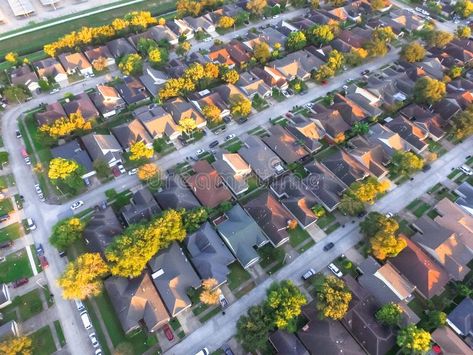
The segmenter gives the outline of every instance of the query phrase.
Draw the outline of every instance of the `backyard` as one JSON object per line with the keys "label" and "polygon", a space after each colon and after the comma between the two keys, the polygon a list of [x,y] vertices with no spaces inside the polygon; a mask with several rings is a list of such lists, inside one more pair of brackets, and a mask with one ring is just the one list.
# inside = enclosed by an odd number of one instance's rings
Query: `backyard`
{"label": "backyard", "polygon": [[18,222],[16,223],[10,224],[10,225],[4,228],[0,229],[0,244],[5,242],[9,240],[14,240],[20,238],[22,235],[21,227],[19,223]]}
{"label": "backyard", "polygon": [[31,268],[25,248],[20,250],[7,256],[6,257],[4,262],[0,263],[0,283],[9,283],[24,277],[30,278],[33,274]]}

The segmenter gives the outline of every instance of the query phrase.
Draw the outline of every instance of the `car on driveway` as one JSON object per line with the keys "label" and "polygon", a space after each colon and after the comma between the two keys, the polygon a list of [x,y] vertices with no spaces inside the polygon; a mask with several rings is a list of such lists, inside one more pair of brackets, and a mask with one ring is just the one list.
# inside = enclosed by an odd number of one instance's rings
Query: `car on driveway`
{"label": "car on driveway", "polygon": [[121,174],[125,174],[126,173],[126,169],[124,167],[121,163],[118,163],[117,166],[119,170],[119,171]]}
{"label": "car on driveway", "polygon": [[3,249],[11,247],[14,243],[12,240],[7,240],[9,241],[6,241],[2,243],[0,243],[0,249]]}
{"label": "car on driveway", "polygon": [[94,348],[100,347],[98,346],[100,345],[98,341],[95,333],[91,333],[90,335],[89,333],[89,337],[92,344]]}
{"label": "car on driveway", "polygon": [[385,214],[385,217],[387,218],[391,218],[395,215],[391,212],[389,212]]}
{"label": "car on driveway", "polygon": [[82,201],[77,201],[73,203],[70,208],[72,209],[70,210],[74,210],[73,211],[79,208],[84,205],[84,202]]}
{"label": "car on driveway", "polygon": [[27,278],[21,278],[13,282],[13,288],[17,288],[28,283],[29,281],[29,279]]}
{"label": "car on driveway", "polygon": [[332,242],[331,242],[327,244],[323,247],[324,252],[325,251],[327,251],[333,248],[334,247],[334,243]]}
{"label": "car on driveway", "polygon": [[316,273],[314,269],[311,268],[305,272],[302,276],[303,281],[304,280],[308,280],[311,277],[315,275]]}
{"label": "car on driveway", "polygon": [[137,174],[138,170],[137,168],[134,168],[128,171],[128,175],[133,175]]}
{"label": "car on driveway", "polygon": [[34,219],[28,218],[27,221],[27,225],[29,230],[36,230],[37,227],[36,226],[33,220]]}
{"label": "car on driveway", "polygon": [[222,292],[219,296],[219,302],[222,308],[223,309],[227,307],[228,307],[228,302],[224,295],[223,294]]}
{"label": "car on driveway", "polygon": [[166,337],[169,341],[172,341],[174,339],[174,335],[169,325],[167,324],[166,323],[163,327],[163,330]]}
{"label": "car on driveway", "polygon": [[462,165],[459,169],[465,174],[469,176],[473,175],[473,171],[470,167],[466,165]]}
{"label": "car on driveway", "polygon": [[343,274],[340,270],[335,264],[331,263],[328,265],[328,269],[336,276],[339,277],[339,278],[343,276]]}

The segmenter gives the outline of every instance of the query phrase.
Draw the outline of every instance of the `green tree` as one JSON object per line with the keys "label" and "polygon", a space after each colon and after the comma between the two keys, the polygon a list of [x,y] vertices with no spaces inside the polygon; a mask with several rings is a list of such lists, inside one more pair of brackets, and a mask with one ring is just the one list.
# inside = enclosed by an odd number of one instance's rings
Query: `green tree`
{"label": "green tree", "polygon": [[290,33],[287,39],[286,48],[290,51],[295,51],[299,50],[303,48],[307,45],[307,40],[305,34],[301,31],[296,31]]}
{"label": "green tree", "polygon": [[466,110],[455,116],[452,122],[452,131],[456,139],[461,140],[473,135],[473,108],[469,106]]}
{"label": "green tree", "polygon": [[93,167],[96,172],[98,177],[102,179],[108,178],[110,176],[111,172],[111,170],[108,164],[108,163],[101,159],[94,160]]}
{"label": "green tree", "polygon": [[343,318],[348,310],[349,303],[353,296],[346,286],[343,280],[337,278],[337,277],[330,275],[325,278],[320,290],[317,290],[317,301],[316,308],[320,311],[322,316],[326,318],[330,318],[334,320],[339,320]]}
{"label": "green tree", "polygon": [[273,326],[274,322],[271,318],[271,314],[261,305],[249,307],[247,314],[240,317],[237,323],[237,331],[236,336],[245,351],[251,352],[257,349],[265,348],[264,347],[268,339],[268,335]]}
{"label": "green tree", "polygon": [[405,328],[400,330],[397,336],[397,344],[401,349],[402,352],[406,354],[421,354],[425,353],[429,350],[430,346],[431,338],[430,333],[422,329],[417,328],[414,324],[410,324]]}
{"label": "green tree", "polygon": [[471,35],[471,28],[468,26],[458,26],[455,33],[458,38],[463,39],[469,38]]}
{"label": "green tree", "polygon": [[375,318],[382,324],[389,326],[398,326],[402,320],[403,312],[402,308],[397,304],[392,302],[383,305],[375,314]]}
{"label": "green tree", "polygon": [[450,32],[440,31],[428,31],[430,32],[426,32],[426,36],[425,38],[429,46],[433,46],[438,48],[442,48],[444,47],[453,40],[454,36]]}
{"label": "green tree", "polygon": [[31,338],[24,336],[20,337],[12,337],[4,339],[0,344],[0,353],[4,355],[32,355],[32,342]]}
{"label": "green tree", "polygon": [[142,72],[143,62],[142,58],[139,54],[133,53],[135,54],[129,54],[122,57],[119,62],[119,68],[122,72],[123,74],[128,75],[133,75],[138,74]]}
{"label": "green tree", "polygon": [[401,58],[406,61],[411,63],[418,62],[423,60],[426,54],[426,51],[422,44],[418,42],[411,42],[404,45],[401,51]]}
{"label": "green tree", "polygon": [[446,87],[445,83],[427,76],[425,76],[418,79],[415,84],[414,91],[414,98],[417,103],[423,103],[432,104],[437,102],[443,99],[446,93]]}
{"label": "green tree", "polygon": [[319,82],[322,82],[335,75],[335,72],[329,65],[325,64],[320,66],[318,70],[314,71],[313,75],[313,79]]}
{"label": "green tree", "polygon": [[393,234],[399,229],[399,225],[395,218],[389,218],[382,214],[377,212],[370,212],[360,224],[360,230],[366,237],[370,238],[376,235],[377,232],[381,230]]}
{"label": "green tree", "polygon": [[356,122],[352,127],[352,129],[351,130],[354,135],[364,135],[368,133],[369,131],[369,124],[365,122]]}
{"label": "green tree", "polygon": [[349,192],[345,192],[347,193],[344,193],[340,201],[338,208],[343,214],[352,216],[356,216],[365,211],[365,208],[363,202],[362,202],[352,194]]}
{"label": "green tree", "polygon": [[301,307],[307,303],[307,300],[304,294],[300,291],[298,287],[288,280],[284,280],[279,283],[274,283],[269,287],[267,295],[266,306],[270,311],[274,318],[274,324],[277,328],[281,329],[288,328],[289,322],[301,314]]}
{"label": "green tree", "polygon": [[198,207],[200,208],[195,208],[191,210],[186,211],[183,215],[183,223],[184,227],[188,233],[192,233],[196,231],[208,218],[208,210],[204,207]]}
{"label": "green tree", "polygon": [[396,151],[392,157],[392,163],[393,167],[392,170],[395,174],[399,175],[403,175],[407,176],[413,173],[422,169],[424,164],[423,159],[411,152]]}
{"label": "green tree", "polygon": [[445,326],[447,321],[447,317],[446,313],[443,312],[438,310],[432,310],[427,313],[427,323],[430,329],[434,330],[435,329],[442,326]]}
{"label": "green tree", "polygon": [[331,26],[327,25],[316,25],[309,29],[309,36],[308,36],[311,43],[319,46],[327,44],[334,39],[335,35],[334,34]]}
{"label": "green tree", "polygon": [[82,233],[86,225],[78,218],[74,217],[60,221],[53,226],[52,234],[49,239],[52,245],[59,250],[64,250],[76,241],[77,241],[82,237]]}
{"label": "green tree", "polygon": [[29,97],[30,99],[31,95],[29,91],[25,86],[19,85],[13,85],[11,86],[7,86],[7,87],[3,89],[3,95],[6,100],[11,104],[20,103],[25,102]]}
{"label": "green tree", "polygon": [[471,16],[473,13],[473,2],[470,0],[458,0],[454,6],[454,10],[457,15],[463,18],[467,18]]}
{"label": "green tree", "polygon": [[389,5],[389,1],[381,0],[371,0],[370,3],[371,6],[373,10],[378,11],[379,11],[385,8]]}

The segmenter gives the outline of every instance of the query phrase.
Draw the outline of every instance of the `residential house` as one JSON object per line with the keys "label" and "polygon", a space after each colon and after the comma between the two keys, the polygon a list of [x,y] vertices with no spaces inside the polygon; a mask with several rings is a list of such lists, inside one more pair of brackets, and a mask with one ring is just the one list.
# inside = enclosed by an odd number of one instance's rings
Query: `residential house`
{"label": "residential house", "polygon": [[402,31],[412,32],[421,30],[424,25],[425,20],[418,15],[406,9],[398,9],[390,11],[389,16],[382,17],[380,20],[383,26],[390,26],[396,34],[400,33]]}
{"label": "residential house", "polygon": [[285,176],[277,181],[273,182],[270,186],[271,189],[279,199],[283,205],[294,217],[302,228],[307,228],[317,221],[317,217],[311,209],[317,205],[318,201],[307,186],[299,181],[294,175],[290,174]]}
{"label": "residential house", "polygon": [[46,80],[52,79],[62,87],[65,87],[69,85],[68,78],[66,72],[60,63],[54,58],[46,58],[46,59],[39,61],[33,63],[33,67],[34,67],[38,75],[39,79]]}
{"label": "residential house", "polygon": [[168,75],[161,71],[152,68],[148,62],[143,65],[143,74],[139,78],[139,79],[150,93],[154,97],[156,97],[161,89],[169,78]]}
{"label": "residential house", "polygon": [[219,117],[223,118],[227,116],[231,113],[229,105],[225,101],[221,96],[219,92],[210,92],[208,89],[188,95],[189,99],[194,105],[198,110],[202,112],[205,106],[209,106],[213,105],[219,108],[221,112]]}
{"label": "residential house", "polygon": [[162,299],[158,293],[147,271],[144,271],[139,277],[131,279],[113,276],[105,280],[104,284],[110,299],[112,305],[116,313],[125,334],[128,334],[136,330],[140,329],[143,323],[149,332],[154,332],[166,324],[170,318]]}
{"label": "residential house", "polygon": [[112,243],[116,236],[120,235],[123,230],[122,226],[111,206],[109,206],[102,210],[96,211],[84,229],[83,236],[88,250],[93,253],[99,253],[103,256],[107,247]]}
{"label": "residential house", "polygon": [[99,117],[100,113],[99,112],[92,101],[86,92],[76,95],[72,100],[66,98],[66,102],[63,105],[65,111],[68,116],[74,113],[80,112],[84,120],[88,121],[95,120]]}
{"label": "residential house", "polygon": [[467,346],[465,342],[454,333],[450,328],[445,326],[441,326],[434,331],[431,335],[432,342],[435,344],[432,348],[439,349],[441,352],[441,354],[458,355],[473,355],[473,350]]}
{"label": "residential house", "polygon": [[[371,34],[372,30],[368,29],[364,29],[360,27],[355,27],[349,30],[342,30],[336,38],[350,45],[353,48],[357,49],[358,48],[362,48],[365,44],[371,40]],[[333,48],[337,49],[336,47]]]}
{"label": "residential house", "polygon": [[212,89],[212,93],[217,93],[222,100],[223,100],[224,104],[228,109],[231,107],[234,97],[241,96],[245,98],[246,98],[242,91],[236,86],[232,84],[222,84]]}
{"label": "residential house", "polygon": [[178,138],[181,134],[178,126],[174,121],[171,115],[167,112],[160,106],[153,104],[152,105],[139,107],[133,111],[133,116],[140,121],[152,137],[154,139],[161,138],[166,135],[170,140],[174,140]]}
{"label": "residential house", "polygon": [[129,151],[132,144],[136,142],[143,142],[147,148],[152,148],[153,144],[153,138],[148,132],[145,127],[141,122],[141,121],[135,118],[135,119],[128,123],[123,124],[112,128],[112,132],[119,142],[125,151]]}
{"label": "residential house", "polygon": [[106,162],[109,167],[113,167],[118,163],[122,161],[122,154],[123,150],[120,145],[116,138],[112,135],[106,135],[91,133],[81,137],[82,142],[93,161],[93,162],[102,161]]}
{"label": "residential house", "polygon": [[374,176],[378,179],[382,179],[389,173],[389,169],[387,167],[391,160],[391,156],[388,151],[384,149],[384,145],[380,141],[370,140],[362,136],[356,136],[349,141],[349,152],[351,156],[365,167]]}
{"label": "residential house", "polygon": [[239,68],[242,68],[249,62],[253,55],[252,51],[251,51],[241,42],[239,40],[233,39],[225,46],[232,60],[237,64]]}
{"label": "residential house", "polygon": [[269,341],[274,348],[278,354],[293,355],[309,355],[309,353],[299,339],[294,333],[290,333],[284,330],[278,330],[269,335]]}
{"label": "residential house", "polygon": [[203,280],[212,278],[216,280],[218,285],[225,283],[230,272],[228,266],[236,260],[235,258],[225,245],[215,230],[209,222],[206,222],[195,232],[187,236],[185,243],[190,256],[190,260],[196,269],[201,279]]}
{"label": "residential house", "polygon": [[207,55],[208,59],[213,63],[218,64],[227,65],[230,69],[235,67],[236,63],[235,62],[232,58],[227,47],[224,46],[222,47],[213,48]]}
{"label": "residential house", "polygon": [[242,158],[238,153],[218,152],[216,155],[216,161],[212,165],[235,196],[240,195],[248,190],[249,186],[246,178],[251,174],[252,169]]}
{"label": "residential house", "polygon": [[458,104],[464,110],[470,106],[473,102],[473,82],[467,79],[461,77],[454,80],[447,84],[447,98],[456,100]]}
{"label": "residential house", "polygon": [[57,120],[68,117],[62,105],[58,102],[53,102],[53,103],[46,105],[44,111],[35,113],[35,117],[39,127],[44,124],[49,125],[53,124]]}
{"label": "residential house", "polygon": [[457,115],[458,113],[462,111],[462,108],[458,101],[454,98],[445,97],[445,98],[436,103],[431,106],[432,111],[440,116],[443,122],[443,126],[448,126],[453,117]]}
{"label": "residential house", "polygon": [[75,139],[68,142],[58,146],[51,148],[52,157],[57,158],[61,158],[74,161],[78,164],[83,168],[83,173],[80,177],[85,180],[95,175],[96,173],[91,159],[86,151],[82,149],[81,145],[79,143],[78,139]]}
{"label": "residential house", "polygon": [[446,46],[443,50],[449,57],[454,58],[456,65],[463,66],[468,65],[473,59],[473,47],[470,39],[455,39]]}
{"label": "residential house", "polygon": [[400,110],[400,112],[403,116],[407,118],[417,126],[428,134],[429,138],[435,141],[437,141],[444,137],[446,133],[442,127],[443,123],[439,115],[426,110],[418,105],[413,103],[407,106]]}
{"label": "residential house", "polygon": [[170,60],[169,60],[164,68],[164,70],[170,77],[175,78],[180,78],[184,76],[186,71],[188,67],[188,65],[184,59],[182,58],[174,58]]}
{"label": "residential house", "polygon": [[215,34],[216,29],[214,24],[210,18],[205,16],[195,17],[196,18],[188,16],[183,18],[195,32],[202,31],[206,32],[211,35]]}
{"label": "residential house", "polygon": [[69,75],[77,74],[88,77],[94,75],[92,66],[85,56],[80,52],[69,53],[63,53],[58,56],[58,58],[64,68]]}
{"label": "residential house", "polygon": [[327,62],[331,53],[333,49],[330,45],[326,45],[320,48],[313,45],[309,45],[309,46],[305,48],[305,50],[316,56],[318,58],[324,62]]}
{"label": "residential house", "polygon": [[154,284],[165,304],[171,317],[175,317],[183,311],[191,307],[192,303],[187,293],[189,288],[198,289],[201,285],[201,279],[196,273],[184,254],[178,243],[174,242],[168,248],[159,251],[158,254],[151,259],[148,264],[152,272],[151,276]]}
{"label": "residential house", "polygon": [[105,67],[111,69],[115,69],[116,65],[114,57],[107,46],[103,45],[104,46],[93,47],[89,47],[89,49],[85,50],[84,53],[89,62],[91,63],[94,68],[95,66],[96,61],[105,59]]}
{"label": "residential house", "polygon": [[147,187],[141,189],[134,193],[130,203],[123,207],[120,211],[120,213],[123,219],[128,226],[139,223],[145,221],[150,221],[151,219],[162,211],[151,193]]}
{"label": "residential house", "polygon": [[204,65],[210,62],[209,58],[201,52],[196,51],[191,53],[185,58],[187,58],[187,62],[189,65],[193,63],[198,63],[202,65]]}
{"label": "residential house", "polygon": [[225,213],[224,220],[217,224],[217,229],[222,238],[245,270],[259,261],[260,257],[256,250],[269,242],[265,234],[256,223],[243,209],[238,203],[234,207]]}
{"label": "residential house", "polygon": [[418,231],[411,239],[418,244],[448,272],[451,278],[461,281],[470,270],[467,265],[473,257],[473,251],[469,250],[459,239],[454,231],[449,229],[426,216],[423,216],[415,221],[412,226]]}
{"label": "residential house", "polygon": [[382,102],[380,98],[372,93],[368,90],[359,86],[352,84],[345,90],[346,94],[346,97],[359,106],[363,110],[372,117],[376,117],[383,113],[381,108]]}
{"label": "residential house", "polygon": [[298,16],[289,20],[289,25],[297,30],[302,31],[308,31],[317,24],[315,23],[308,18],[306,18],[302,16]]}
{"label": "residential house", "polygon": [[316,125],[314,121],[310,120],[302,115],[298,114],[290,118],[290,123],[284,128],[289,132],[300,142],[303,144],[305,149],[311,153],[313,153],[321,149],[322,145],[319,141],[325,136],[325,132]]}
{"label": "residential house", "polygon": [[26,64],[14,69],[10,73],[10,80],[12,85],[23,85],[27,87],[30,92],[34,93],[38,91],[40,87],[39,84],[39,80],[37,75],[35,71],[33,71],[29,65]]}
{"label": "residential house", "polygon": [[473,301],[470,297],[466,297],[448,314],[447,318],[447,322],[450,327],[459,335],[464,337],[473,335]]}
{"label": "residential house", "polygon": [[442,64],[438,58],[434,57],[426,57],[421,61],[416,63],[416,65],[423,69],[428,75],[438,80],[442,80],[445,74],[443,73],[445,72],[447,68],[443,65]]}
{"label": "residential house", "polygon": [[12,303],[9,291],[8,286],[6,283],[2,283],[0,287],[1,287],[0,296],[0,309],[2,309],[6,307]]}
{"label": "residential house", "polygon": [[391,157],[395,152],[399,150],[404,151],[409,151],[410,147],[408,143],[402,139],[398,133],[394,133],[387,127],[380,124],[374,124],[369,127],[368,133],[363,136],[370,144],[375,145],[381,143],[383,150]]}
{"label": "residential house", "polygon": [[135,104],[140,103],[144,101],[149,99],[149,95],[146,90],[145,86],[138,80],[130,76],[123,77],[123,82],[116,85],[116,89],[117,89],[120,95],[125,101],[127,105]]}
{"label": "residential house", "polygon": [[274,247],[279,247],[289,240],[288,226],[293,217],[275,197],[269,190],[267,190],[251,200],[244,205],[245,209],[262,229]]}
{"label": "residential house", "polygon": [[291,81],[297,79],[305,81],[311,78],[311,71],[318,70],[316,69],[325,63],[310,52],[304,50],[300,50],[289,54],[282,59],[278,59],[268,63],[268,66],[272,68],[280,73],[285,77],[287,81]]}
{"label": "residential house", "polygon": [[0,326],[0,341],[2,341],[11,338],[20,336],[20,330],[18,325],[16,321],[15,320],[11,320],[6,322]]}
{"label": "residential house", "polygon": [[190,40],[195,37],[194,36],[194,32],[192,28],[187,22],[186,20],[182,19],[176,19],[178,18],[166,22],[166,26],[172,31],[176,34],[177,38],[182,36],[187,39],[185,40]]}
{"label": "residential house", "polygon": [[402,138],[405,141],[409,144],[411,150],[418,154],[424,151],[428,148],[428,144],[424,141],[428,138],[428,133],[412,123],[402,115],[398,115],[393,119],[385,119],[385,126],[393,132],[398,133]]}
{"label": "residential house", "polygon": [[354,182],[361,181],[370,175],[367,168],[366,168],[350,155],[344,151],[337,149],[333,154],[328,157],[323,159],[321,163],[326,167],[336,176],[347,186],[351,186]]}
{"label": "residential house", "polygon": [[330,142],[334,142],[343,141],[345,138],[345,133],[351,129],[351,125],[345,121],[339,111],[335,109],[326,108],[321,105],[314,106],[317,113],[310,115],[310,119],[314,121],[317,126],[326,133],[326,137]]}
{"label": "residential house", "polygon": [[266,65],[264,68],[256,67],[251,69],[251,73],[258,77],[262,79],[267,86],[275,89],[284,90],[288,90],[289,84],[286,78],[282,73],[275,69]]}
{"label": "residential house", "polygon": [[341,197],[347,186],[342,182],[328,169],[317,161],[307,163],[304,167],[308,175],[303,180],[304,184],[315,197],[318,202],[328,211],[334,211],[340,202]]}
{"label": "residential house", "polygon": [[168,176],[161,188],[153,194],[158,203],[163,210],[171,209],[178,210],[184,209],[187,210],[191,210],[195,208],[202,207],[194,195],[185,184],[185,183],[179,175]]}
{"label": "residential house", "polygon": [[293,163],[302,159],[308,155],[308,151],[306,151],[296,138],[287,132],[282,126],[278,125],[274,125],[268,129],[270,136],[266,136],[262,138],[263,142],[272,150],[287,164]]}
{"label": "residential house", "polygon": [[213,209],[223,202],[228,201],[232,198],[232,194],[225,185],[215,169],[205,160],[202,160],[195,163],[192,167],[195,173],[195,174],[187,178],[186,181],[192,191],[202,205]]}
{"label": "residential house", "polygon": [[163,105],[166,111],[170,113],[175,122],[178,124],[182,118],[191,118],[195,121],[198,128],[202,128],[206,126],[206,121],[204,117],[196,110],[192,104],[180,97],[179,97],[166,101]]}
{"label": "residential house", "polygon": [[262,33],[256,33],[248,32],[246,39],[242,42],[246,47],[252,51],[254,51],[256,45],[260,45],[262,43],[266,43],[269,47],[270,52],[272,53],[274,44],[272,45],[269,42],[269,38],[266,34]]}
{"label": "residential house", "polygon": [[171,46],[176,46],[179,42],[179,38],[168,26],[164,25],[158,25],[153,27],[152,27],[146,32],[150,33],[150,37],[156,41],[157,42],[163,41],[167,41]]}
{"label": "residential house", "polygon": [[283,167],[281,159],[266,145],[263,142],[260,137],[250,135],[244,140],[244,144],[240,149],[238,153],[252,168],[254,172],[262,181],[266,181],[286,171]]}
{"label": "residential house", "polygon": [[344,277],[345,283],[352,293],[352,300],[350,303],[349,309],[342,321],[343,324],[352,335],[368,354],[373,355],[383,355],[389,352],[396,342],[396,335],[393,329],[379,323],[375,318],[375,312],[379,309],[379,305],[376,301],[375,297],[366,290],[349,275]]}
{"label": "residential house", "polygon": [[249,49],[254,50],[255,46],[263,42],[268,44],[271,52],[277,43],[282,46],[280,47],[284,50],[284,46],[287,40],[287,36],[272,27],[267,27],[269,28],[264,29],[264,33],[255,33],[249,32],[247,35],[247,39],[243,42]]}
{"label": "residential house", "polygon": [[403,74],[396,77],[380,76],[381,77],[371,76],[369,77],[367,86],[364,88],[375,96],[385,108],[390,109],[396,107],[407,99],[413,92],[414,83]]}
{"label": "residential house", "polygon": [[297,333],[298,338],[301,340],[307,350],[312,354],[335,354],[356,355],[363,354],[364,351],[347,330],[339,321],[335,321],[328,318],[320,318],[314,301],[302,307],[302,315],[309,321]]}
{"label": "residential house", "polygon": [[423,251],[421,247],[406,237],[401,235],[399,238],[403,238],[408,245],[395,257],[390,259],[389,262],[410,282],[416,287],[416,291],[424,297],[428,299],[443,292],[445,286],[449,280],[449,277],[446,271],[437,264],[427,253]]}
{"label": "residential house", "polygon": [[257,95],[262,98],[266,98],[272,96],[272,89],[265,83],[263,79],[254,74],[250,71],[251,72],[245,72],[241,73],[238,81],[236,84],[237,88],[238,86],[248,98],[253,99]]}
{"label": "residential house", "polygon": [[348,123],[351,127],[356,123],[366,120],[369,116],[368,112],[366,111],[351,99],[343,96],[337,93],[334,97],[334,104],[329,108],[339,111],[344,121]]}
{"label": "residential house", "polygon": [[[473,186],[468,182],[466,181],[462,183],[455,189],[455,193],[459,196],[454,203],[463,209],[463,210],[473,216]],[[240,153],[241,155],[241,150]]]}
{"label": "residential house", "polygon": [[105,118],[109,118],[116,115],[122,111],[126,106],[125,102],[118,93],[118,92],[115,88],[111,86],[103,85],[99,84],[96,88],[96,91],[90,94],[90,96],[96,108],[100,111],[101,115]]}
{"label": "residential house", "polygon": [[131,45],[129,41],[125,38],[120,37],[109,42],[106,45],[109,51],[115,59],[119,59],[124,56],[126,55],[133,54],[137,53],[136,49]]}

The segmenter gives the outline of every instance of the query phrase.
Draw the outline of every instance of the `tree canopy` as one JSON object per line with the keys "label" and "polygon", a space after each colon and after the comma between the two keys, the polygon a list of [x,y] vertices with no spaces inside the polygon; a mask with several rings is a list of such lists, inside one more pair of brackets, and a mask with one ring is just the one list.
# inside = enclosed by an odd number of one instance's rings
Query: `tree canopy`
{"label": "tree canopy", "polygon": [[253,53],[256,60],[257,60],[261,63],[266,63],[271,56],[270,46],[265,42],[261,42],[255,44]]}
{"label": "tree canopy", "polygon": [[414,91],[414,98],[416,102],[421,103],[432,104],[437,102],[444,98],[446,91],[446,87],[445,83],[427,76],[425,76],[418,79],[415,84]]}
{"label": "tree canopy", "polygon": [[343,280],[337,278],[337,277],[330,275],[325,278],[321,288],[317,292],[317,302],[316,307],[321,313],[323,317],[330,318],[334,320],[339,320],[343,318],[348,310],[349,303],[353,296],[346,286]]}
{"label": "tree canopy", "polygon": [[291,51],[295,51],[299,50],[303,48],[307,45],[307,39],[305,35],[302,31],[296,31],[290,33],[287,39],[286,48]]}
{"label": "tree canopy", "polygon": [[130,160],[150,159],[154,156],[154,152],[152,148],[148,148],[143,141],[138,141],[133,143],[132,143],[130,147],[130,157],[129,155]]}
{"label": "tree canopy", "polygon": [[249,0],[246,5],[246,9],[250,11],[252,13],[257,15],[261,15],[266,7],[267,7],[267,0]]}
{"label": "tree canopy", "polygon": [[471,35],[471,28],[468,26],[458,26],[455,32],[456,36],[461,39],[465,39],[470,37]]}
{"label": "tree canopy", "polygon": [[460,140],[468,137],[473,135],[473,107],[468,107],[467,109],[455,116],[452,122],[452,130],[456,138]]}
{"label": "tree canopy", "polygon": [[422,61],[426,55],[426,51],[422,44],[416,41],[415,42],[411,42],[404,45],[401,51],[401,58],[408,62],[412,63]]}
{"label": "tree canopy", "polygon": [[399,325],[402,319],[403,311],[401,307],[397,304],[392,302],[383,305],[375,314],[376,320],[385,325],[390,326],[395,326]]}
{"label": "tree canopy", "polygon": [[4,355],[32,355],[32,339],[26,336],[22,336],[20,337],[13,337],[5,339],[0,343],[0,353]]}
{"label": "tree canopy", "polygon": [[284,280],[279,283],[273,283],[268,290],[266,303],[266,307],[270,309],[270,312],[274,318],[274,325],[278,328],[282,329],[287,328],[290,321],[301,314],[301,307],[307,303],[307,300],[304,294],[300,291],[298,287],[288,280]]}
{"label": "tree canopy", "polygon": [[421,354],[425,353],[429,350],[430,346],[431,338],[430,333],[422,329],[417,328],[417,326],[413,324],[409,324],[406,328],[400,330],[397,336],[397,344],[401,349],[402,352],[406,354]]}
{"label": "tree canopy", "polygon": [[395,174],[407,176],[413,173],[422,169],[424,165],[423,159],[411,152],[396,151],[392,157],[392,166],[393,164],[392,170]]}
{"label": "tree canopy", "polygon": [[214,305],[219,303],[219,297],[221,293],[220,289],[215,287],[219,284],[218,283],[217,280],[213,278],[209,278],[202,281],[202,292],[201,292],[199,297],[201,302],[208,305]]}
{"label": "tree canopy", "polygon": [[247,117],[251,113],[252,105],[251,101],[242,95],[240,94],[235,94],[230,97],[231,105],[231,112],[233,116],[238,117]]}
{"label": "tree canopy", "polygon": [[62,117],[56,120],[48,126],[48,124],[44,124],[39,127],[39,131],[47,134],[51,137],[55,139],[69,135],[73,133],[79,132],[83,132],[91,129],[92,125],[90,121],[86,121],[80,111],[71,114],[67,117]]}
{"label": "tree canopy", "polygon": [[362,181],[356,182],[351,185],[350,188],[355,197],[359,199],[362,202],[372,204],[374,203],[379,194],[385,193],[389,189],[390,185],[388,181],[384,180],[380,182],[374,177],[368,177]]}
{"label": "tree canopy", "polygon": [[262,305],[257,305],[249,308],[247,314],[240,317],[237,323],[237,331],[236,336],[245,351],[250,352],[255,351],[253,350],[263,348],[268,340],[268,334],[273,326],[271,316]]}
{"label": "tree canopy", "polygon": [[456,14],[463,18],[467,18],[473,14],[473,2],[470,0],[460,0],[456,2],[454,6],[454,10]]}
{"label": "tree canopy", "polygon": [[143,62],[142,58],[139,54],[135,53],[131,53],[133,54],[128,54],[122,57],[120,61],[118,66],[124,75],[133,75],[138,74],[142,72]]}
{"label": "tree canopy", "polygon": [[49,239],[52,245],[59,250],[63,250],[82,237],[82,233],[85,227],[84,221],[83,223],[80,218],[73,217],[58,222],[53,228],[52,234]]}
{"label": "tree canopy", "polygon": [[326,24],[324,25],[316,25],[309,29],[309,38],[310,42],[316,45],[324,45],[328,43],[333,40],[335,36],[332,27]]}

